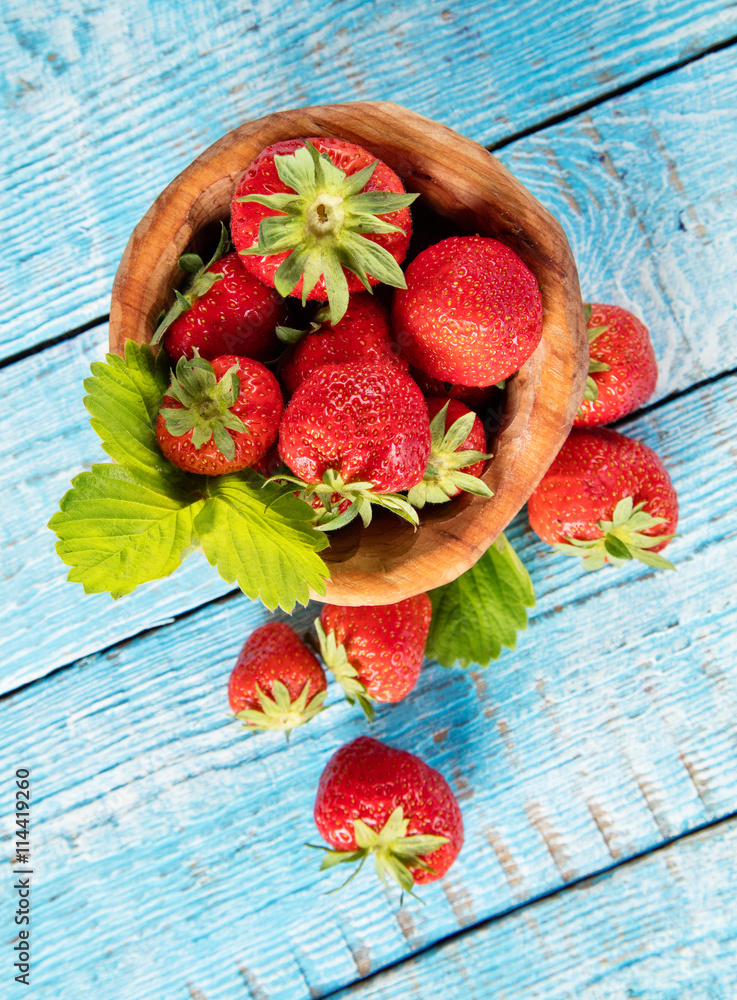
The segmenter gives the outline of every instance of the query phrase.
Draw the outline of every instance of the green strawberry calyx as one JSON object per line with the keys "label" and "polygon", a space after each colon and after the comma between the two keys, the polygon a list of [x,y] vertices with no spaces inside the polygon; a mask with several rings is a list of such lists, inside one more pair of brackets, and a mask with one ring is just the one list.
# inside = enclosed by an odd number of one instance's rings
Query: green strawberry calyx
{"label": "green strawberry calyx", "polygon": [[362,234],[384,234],[403,230],[379,217],[407,208],[419,195],[381,191],[363,192],[379,160],[349,176],[308,141],[292,154],[274,156],[274,163],[280,179],[291,191],[272,194],[251,194],[239,198],[239,202],[255,202],[283,214],[263,218],[259,226],[258,243],[240,253],[262,256],[290,251],[274,274],[275,288],[284,296],[289,295],[302,277],[302,304],[319,279],[324,279],[333,325],[346,313],[349,295],[344,268],[356,275],[370,293],[369,276],[394,287],[406,288],[403,272],[390,252]]}
{"label": "green strawberry calyx", "polygon": [[359,818],[353,821],[357,849],[352,851],[342,851],[315,845],[307,845],[325,851],[320,870],[325,870],[342,863],[358,863],[357,867],[348,879],[338,888],[343,888],[359,871],[368,857],[373,855],[376,871],[383,883],[388,884],[388,877],[393,879],[410,895],[415,881],[410,869],[418,868],[435,874],[434,870],[422,859],[437,850],[449,841],[448,837],[422,834],[408,835],[409,818],[405,819],[402,806],[397,806],[379,832]]}
{"label": "green strawberry calyx", "polygon": [[[583,399],[594,403],[598,397],[598,385],[596,381],[592,376],[595,373],[610,371],[610,365],[592,357],[590,352],[588,373]],[[609,329],[608,324],[587,329],[589,348],[596,338]],[[584,314],[587,325],[590,320],[592,313],[592,306],[588,303],[584,305]],[[577,414],[582,417],[583,413],[580,409]]]}
{"label": "green strawberry calyx", "polygon": [[319,618],[314,622],[319,642],[320,655],[325,665],[332,673],[336,681],[343,689],[347,701],[351,704],[357,703],[370,723],[374,721],[374,710],[373,705],[365,685],[359,678],[359,674],[348,658],[345,646],[337,642],[334,631],[326,633]]}
{"label": "green strawberry calyx", "polygon": [[446,421],[449,405],[448,401],[430,422],[431,440],[431,450],[426,471],[421,482],[408,491],[408,500],[414,507],[421,508],[427,503],[446,503],[461,490],[487,498],[493,496],[492,492],[480,478],[461,471],[465,467],[493,458],[491,454],[473,450],[458,450],[470,433],[477,415],[471,411],[461,416],[446,431]]}
{"label": "green strawberry calyx", "polygon": [[308,702],[310,682],[306,682],[297,698],[292,701],[287,688],[282,681],[275,680],[272,686],[272,698],[263,692],[257,683],[256,690],[261,709],[243,709],[234,716],[243,722],[245,727],[263,731],[280,729],[286,731],[287,737],[292,729],[307,722],[324,709],[323,703],[328,692],[324,690],[320,691]]}
{"label": "green strawberry calyx", "polygon": [[174,290],[175,300],[168,310],[160,316],[159,321],[151,341],[152,346],[157,344],[163,335],[175,320],[194,305],[196,301],[203,297],[217,281],[222,280],[223,274],[208,271],[225,253],[231,244],[226,226],[221,222],[221,232],[217,248],[209,261],[205,264],[199,255],[192,253],[183,254],[177,262],[177,268],[192,276],[183,294],[180,290]]}
{"label": "green strawberry calyx", "polygon": [[619,500],[614,510],[611,521],[598,521],[597,526],[602,532],[601,537],[591,540],[568,539],[563,543],[558,543],[553,546],[564,554],[582,557],[584,570],[597,570],[607,562],[620,567],[634,558],[654,568],[675,569],[674,565],[658,553],[650,551],[655,546],[676,536],[671,534],[649,535],[643,533],[648,529],[667,522],[665,518],[652,516],[644,510],[645,502],[634,505],[632,496]]}
{"label": "green strawberry calyx", "polygon": [[176,438],[192,431],[192,444],[197,451],[212,439],[220,452],[231,462],[235,457],[235,443],[228,430],[244,433],[250,433],[243,421],[230,410],[240,395],[240,380],[237,374],[238,365],[234,364],[218,379],[210,362],[200,357],[195,348],[195,356],[190,359],[183,356],[179,359],[166,395],[172,397],[182,404],[180,408],[162,407],[160,412],[164,419],[167,431]]}
{"label": "green strawberry calyx", "polygon": [[[322,531],[336,530],[348,524],[359,516],[366,527],[371,523],[373,506],[380,506],[395,513],[416,527],[419,523],[417,512],[407,498],[398,493],[375,493],[373,482],[365,481],[347,483],[336,470],[327,468],[320,483],[308,483],[293,475],[277,473],[265,482],[279,481],[297,486],[301,498],[309,503],[316,495],[322,504],[322,510],[316,511],[313,526]],[[341,500],[349,500],[350,504],[345,510],[340,511]]]}

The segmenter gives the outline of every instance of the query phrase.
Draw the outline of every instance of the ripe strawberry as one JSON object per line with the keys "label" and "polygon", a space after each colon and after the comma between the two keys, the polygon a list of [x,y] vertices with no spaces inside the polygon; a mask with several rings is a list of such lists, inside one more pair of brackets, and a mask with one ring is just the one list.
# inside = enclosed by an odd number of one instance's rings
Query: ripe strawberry
{"label": "ripe strawberry", "polygon": [[433,607],[427,594],[420,594],[390,605],[350,607],[325,604],[315,624],[319,639],[322,659],[344,690],[348,701],[352,704],[357,701],[369,720],[373,719],[373,702],[396,702],[402,700],[414,687],[420,674]]}
{"label": "ripe strawberry", "polygon": [[368,855],[373,855],[376,871],[384,883],[389,875],[407,892],[415,885],[435,881],[445,874],[457,857],[463,844],[463,822],[458,802],[443,776],[413,754],[387,746],[370,737],[362,736],[343,746],[330,759],[320,779],[314,810],[314,818],[320,834],[335,850],[327,850],[320,870],[342,863],[360,862],[359,869]]}
{"label": "ripe strawberry", "polygon": [[583,402],[574,421],[574,427],[595,426],[612,422],[634,411],[648,399],[654,390],[657,379],[657,363],[647,327],[631,313],[616,305],[586,304],[585,310],[590,348],[590,370]]}
{"label": "ripe strawberry", "polygon": [[293,394],[302,382],[319,367],[331,363],[344,363],[361,360],[385,361],[407,371],[407,363],[399,358],[397,349],[391,340],[388,314],[386,310],[373,296],[364,292],[351,295],[346,313],[340,321],[334,325],[330,323],[328,307],[318,311],[311,331],[302,337],[281,364],[280,377],[283,386],[288,394]]}
{"label": "ripe strawberry", "polygon": [[409,489],[421,480],[426,469],[430,446],[429,418],[421,392],[409,376],[383,362],[361,361],[338,365],[326,365],[316,371],[299,386],[284,414],[279,433],[279,455],[298,478],[282,477],[308,492],[327,498],[336,493],[355,501],[339,522],[330,522],[331,527],[340,526],[358,514],[367,525],[371,518],[371,503],[383,506],[417,524],[416,511],[394,491]]}
{"label": "ripe strawberry", "polygon": [[257,729],[285,729],[288,734],[291,729],[308,721],[321,710],[327,691],[326,677],[317,659],[291,628],[284,623],[274,622],[255,629],[243,646],[229,680],[228,696],[231,709],[247,726]]}
{"label": "ripe strawberry", "polygon": [[514,252],[498,241],[480,236],[450,237],[426,249],[413,260],[406,272],[407,289],[396,291],[393,302],[392,323],[395,338],[409,362],[431,377],[468,386],[490,386],[516,372],[532,353],[540,340],[542,332],[542,300],[536,279]]}
{"label": "ripe strawberry", "polygon": [[479,412],[487,407],[498,393],[496,385],[482,387],[466,386],[430,377],[411,365],[408,373],[417,383],[423,393],[427,397],[440,397],[444,399],[456,399],[472,410]]}
{"label": "ripe strawberry", "polygon": [[227,354],[210,362],[202,358],[180,358],[169,389],[163,399],[156,426],[157,439],[165,457],[175,465],[187,471],[205,475],[218,475],[239,470],[256,464],[276,438],[283,407],[281,392],[275,378],[259,361]]}
{"label": "ripe strawberry", "polygon": [[279,348],[275,328],[286,319],[286,303],[275,290],[261,283],[242,265],[240,255],[234,252],[226,255],[202,273],[206,283],[210,276],[219,275],[219,279],[202,291],[196,284],[183,296],[189,304],[170,324],[164,334],[163,345],[171,361],[175,364],[182,355],[192,359],[196,347],[201,357],[211,360],[229,353],[264,361],[275,357]]}
{"label": "ripe strawberry", "polygon": [[671,563],[656,553],[668,544],[678,523],[678,501],[669,476],[657,454],[645,445],[607,428],[573,430],[527,504],[530,526],[545,541],[567,554],[583,557],[585,569],[598,569],[607,561],[619,566],[633,557],[655,568],[674,568]]}
{"label": "ripe strawberry", "polygon": [[463,491],[490,498],[493,492],[480,480],[486,461],[493,456],[486,452],[486,437],[482,422],[474,412],[456,399],[432,397],[425,399],[430,419],[431,447],[427,469],[422,481],[410,490],[408,497],[413,506],[421,508],[427,503],[444,503]]}
{"label": "ripe strawberry", "polygon": [[232,204],[231,221],[233,243],[244,256],[244,265],[262,281],[284,294],[330,302],[332,322],[337,323],[346,311],[349,292],[381,282],[404,288],[404,277],[399,266],[405,256],[412,226],[408,207],[418,195],[407,195],[398,176],[386,165],[358,146],[338,138],[312,138],[281,141],[263,150],[238,181]]}

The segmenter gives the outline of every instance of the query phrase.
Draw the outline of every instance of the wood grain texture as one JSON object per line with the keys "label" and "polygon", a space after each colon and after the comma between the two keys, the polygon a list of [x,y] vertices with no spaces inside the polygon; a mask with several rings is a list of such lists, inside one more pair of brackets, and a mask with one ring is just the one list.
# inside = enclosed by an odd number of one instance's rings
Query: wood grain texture
{"label": "wood grain texture", "polygon": [[323,6],[284,0],[259,0],[246,8],[232,0],[194,0],[185,6],[168,0],[136,0],[89,7],[67,0],[52,5],[1,0],[7,30],[0,35],[3,99],[0,115],[7,153],[0,205],[9,269],[0,296],[4,324],[0,355],[6,358],[107,313],[111,279],[131,230],[160,190],[197,154],[230,129],[247,120],[290,106],[365,99],[395,100],[487,144],[499,140],[734,36],[737,29],[737,13],[728,0],[653,0],[617,0],[597,7],[577,1],[463,3],[427,0],[420,5],[396,4],[388,0],[336,0]]}
{"label": "wood grain texture", "polygon": [[617,1000],[636,997],[640,1000],[727,1000],[737,994],[737,935],[733,889],[737,876],[737,823],[733,820],[683,839],[653,854],[468,933],[353,988],[333,994],[334,1000],[418,1000],[433,995],[441,983],[443,1000],[485,1000],[492,996],[508,1000]]}
{"label": "wood grain texture", "polygon": [[732,48],[651,83],[558,127],[547,129],[501,151],[502,161],[544,202],[564,225],[575,254],[584,298],[592,301],[612,301],[632,310],[649,325],[658,358],[659,376],[655,399],[737,366],[737,351],[734,345],[737,248],[733,243],[737,229],[737,133],[734,109],[737,104],[737,50]]}
{"label": "wood grain texture", "polygon": [[[246,736],[226,718],[225,685],[240,644],[266,613],[239,595],[201,609],[172,624],[94,656],[6,698],[0,756],[32,766],[38,794],[36,821],[38,939],[37,984],[60,1000],[93,994],[97,1000],[180,999],[191,987],[212,998],[264,997],[284,1000],[323,995],[456,932],[734,812],[737,786],[737,683],[733,638],[737,625],[737,515],[735,511],[737,377],[672,402],[624,428],[657,449],[671,471],[682,502],[681,536],[668,547],[678,573],[654,572],[635,566],[586,575],[575,562],[533,543],[521,523],[514,528],[541,597],[516,652],[504,656],[487,671],[447,671],[429,664],[406,702],[381,709],[373,731],[380,738],[418,753],[446,775],[461,800],[468,839],[457,863],[443,881],[422,891],[427,904],[403,907],[365,873],[338,896],[324,896],[313,853],[298,846],[315,837],[310,808],[319,772],[334,748],[365,730],[365,723],[330,690],[330,708],[286,743],[280,735]],[[72,917],[88,948],[83,966],[69,949],[66,927]],[[299,629],[309,624],[309,609],[294,619]]]}
{"label": "wood grain texture", "polygon": [[265,146],[294,137],[336,136],[365,148],[398,173],[406,189],[419,194],[422,211],[435,213],[436,226],[447,222],[458,231],[499,239],[519,256],[539,284],[543,307],[542,339],[529,359],[508,382],[500,425],[488,443],[493,456],[482,478],[493,495],[490,499],[468,495],[444,507],[430,506],[420,514],[420,530],[396,517],[376,517],[367,529],[357,520],[333,539],[323,556],[331,573],[324,600],[341,605],[375,605],[405,599],[451,581],[473,565],[525,503],[567,437],[584,391],[589,361],[584,317],[575,263],[561,226],[486,149],[440,124],[389,102],[359,102],[285,111],[245,124],[222,138],[188,166],[156,200],[132,233],[115,277],[110,311],[110,348],[122,356],[126,341],[151,342],[159,316],[171,303],[180,255],[199,249],[203,232],[228,218],[234,191],[243,169]]}
{"label": "wood grain texture", "polygon": [[[607,145],[594,146],[579,129],[592,127],[587,117],[519,142],[504,152],[512,168],[563,219],[577,255],[585,295],[595,299],[611,299],[630,306],[650,324],[661,371],[658,396],[737,365],[732,289],[737,285],[737,227],[729,229],[737,202],[732,193],[736,156],[712,156],[715,147],[701,142],[699,104],[715,123],[727,120],[727,109],[737,90],[737,60],[725,51],[596,110],[590,121],[606,123],[611,135]],[[0,670],[0,691],[42,675],[60,664],[119,640],[229,589],[199,556],[193,556],[177,574],[116,604],[103,595],[84,597],[79,587],[64,584],[65,570],[53,552],[53,538],[44,526],[73,475],[102,455],[81,404],[83,378],[90,360],[101,357],[108,332],[103,327],[3,370],[0,383],[13,423],[2,435],[3,462],[0,467],[7,512],[0,526],[6,566],[0,586],[7,642]],[[623,130],[634,122],[651,123],[678,153],[678,175],[689,179],[686,196],[669,184],[672,168],[648,143],[618,142],[613,104],[632,113],[622,117]],[[537,590],[545,595],[579,578],[573,567],[541,555],[545,573],[533,569]],[[716,236],[708,243],[677,227],[678,209],[708,220]],[[628,175],[613,177],[609,157],[626,155],[629,162],[649,165],[637,174],[638,189],[629,186]],[[585,165],[573,208],[568,166],[565,175],[554,159],[568,151],[572,165]],[[636,212],[658,193],[658,210],[650,212],[653,230],[641,230]],[[658,274],[670,274],[661,264],[677,251],[680,263],[673,271],[667,288],[658,283]],[[46,420],[40,427],[34,408],[37,399],[47,399]],[[522,557],[528,562],[543,552],[525,539]],[[726,129],[718,133],[728,153],[735,134]],[[700,181],[700,168],[706,172],[710,187]],[[30,399],[24,390],[31,385],[37,394]],[[672,111],[683,105],[689,114]]]}

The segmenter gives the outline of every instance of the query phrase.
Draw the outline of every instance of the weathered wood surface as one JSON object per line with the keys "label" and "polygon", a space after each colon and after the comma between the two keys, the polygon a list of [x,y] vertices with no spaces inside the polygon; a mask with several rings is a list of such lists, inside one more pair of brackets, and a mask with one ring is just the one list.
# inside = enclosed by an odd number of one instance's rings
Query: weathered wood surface
{"label": "weathered wood surface", "polygon": [[[519,516],[509,534],[532,572],[539,600],[527,633],[485,673],[426,667],[417,690],[404,704],[380,711],[374,734],[419,753],[447,775],[463,806],[468,843],[448,877],[405,906],[364,875],[339,896],[324,896],[315,854],[300,845],[316,838],[310,811],[318,775],[332,750],[367,727],[330,689],[329,710],[292,738],[244,735],[227,717],[225,683],[239,646],[268,613],[229,588],[197,555],[172,577],[116,604],[67,584],[44,525],[73,474],[101,456],[80,400],[89,361],[101,356],[108,332],[102,326],[5,368],[0,377],[3,399],[0,624],[3,633],[1,760],[33,767],[34,931],[37,946],[31,995],[66,1000],[301,1000],[310,996],[443,997],[730,1000],[736,992],[734,899],[737,781],[736,587],[737,377],[727,375],[626,423],[623,429],[655,447],[672,471],[682,504],[681,532],[669,550],[679,572],[657,574],[639,566],[590,575],[537,541]],[[86,6],[65,0],[53,7],[0,0],[10,30],[1,38],[6,164],[0,209],[11,261],[0,294],[4,320],[0,356],[7,359],[106,313],[110,281],[128,233],[161,188],[204,147],[242,120],[301,103],[380,98],[401,102],[489,145],[734,37],[737,11],[727,0],[541,4],[363,3],[235,5],[227,0]],[[586,296],[628,304],[650,324],[661,367],[656,399],[736,368],[734,326],[737,57],[732,46],[505,147],[501,159],[560,219],[572,242]],[[540,901],[540,896],[613,866],[616,871]],[[663,843],[721,819],[697,837]],[[5,856],[11,849],[6,825],[0,832]],[[346,989],[393,962],[394,969]],[[315,607],[295,617],[306,629]]]}
{"label": "weathered wood surface", "polygon": [[733,821],[688,837],[632,863],[480,928],[354,987],[332,995],[337,1000],[423,1000],[441,988],[443,1000],[621,1000],[628,998],[643,1000],[728,1000],[737,995],[737,929],[735,925],[734,885],[737,880],[737,823]]}
{"label": "weathered wood surface", "polygon": [[0,340],[0,357],[12,356],[106,314],[112,277],[129,233],[162,188],[204,148],[241,122],[287,107],[353,100],[390,99],[432,117],[486,144],[499,141],[725,41],[737,34],[737,12],[729,0],[653,0],[618,0],[595,6],[575,0],[555,0],[523,5],[507,0],[490,4],[428,0],[420,5],[336,0],[326,5],[263,0],[246,8],[232,0],[197,0],[186,4],[145,0],[84,8],[74,0],[49,5],[4,0],[0,6],[8,30],[0,35],[3,99],[0,118],[7,156],[0,203],[6,262],[0,300],[4,325]]}
{"label": "weathered wood surface", "polygon": [[[585,296],[628,304],[650,324],[661,371],[656,399],[737,365],[737,336],[733,319],[734,288],[737,284],[737,225],[732,225],[737,203],[729,193],[737,178],[737,130],[728,128],[727,109],[737,101],[737,55],[731,50],[708,57],[568,122],[521,140],[505,151],[506,163],[565,223],[578,263]],[[108,331],[102,326],[0,371],[0,386],[9,416],[0,446],[0,473],[5,499],[5,517],[0,526],[4,552],[0,612],[7,639],[0,671],[0,690],[6,690],[222,594],[230,588],[196,555],[168,580],[145,587],[117,604],[104,595],[85,596],[79,586],[64,584],[66,570],[53,552],[53,537],[44,527],[75,472],[102,456],[81,401],[88,362],[103,355]],[[669,138],[677,168],[644,140],[653,129]],[[695,217],[708,227],[708,239],[678,227],[678,219]],[[718,142],[704,146],[700,122],[707,114]],[[569,181],[579,176],[574,209]],[[632,122],[641,126],[643,134],[626,133]],[[721,141],[735,152],[723,157]],[[43,406],[44,424],[38,422],[39,404]],[[592,134],[614,136],[594,142]],[[686,180],[673,187],[674,175]],[[29,642],[37,655],[28,657]]]}
{"label": "weathered wood surface", "polygon": [[[737,376],[678,398],[623,428],[657,449],[672,472],[682,503],[681,536],[669,548],[679,572],[653,572],[637,566],[585,575],[576,563],[533,542],[521,523],[513,533],[535,578],[540,604],[515,653],[507,653],[485,673],[426,667],[416,692],[398,706],[381,709],[373,731],[379,738],[417,752],[447,775],[463,806],[468,840],[458,862],[442,883],[422,890],[427,906],[399,904],[365,873],[339,896],[323,896],[315,856],[301,844],[315,838],[310,812],[318,775],[332,750],[365,730],[365,723],[330,690],[330,708],[286,743],[280,735],[247,736],[226,719],[226,681],[241,642],[268,614],[238,594],[65,669],[6,698],[0,757],[33,768],[37,795],[35,837],[39,874],[35,898],[39,941],[36,981],[57,998],[180,998],[191,987],[207,997],[299,998],[323,994],[485,919],[735,812],[737,780],[737,668],[735,664],[737,524],[734,507]],[[87,945],[84,966],[69,948],[67,925],[72,916]],[[295,619],[304,628],[315,610],[306,610]]]}

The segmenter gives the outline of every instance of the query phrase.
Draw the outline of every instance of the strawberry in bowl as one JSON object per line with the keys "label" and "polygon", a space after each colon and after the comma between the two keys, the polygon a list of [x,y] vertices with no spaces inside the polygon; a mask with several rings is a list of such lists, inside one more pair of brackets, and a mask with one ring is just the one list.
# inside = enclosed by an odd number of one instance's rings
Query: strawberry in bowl
{"label": "strawberry in bowl", "polygon": [[274,286],[283,295],[294,294],[303,299],[328,300],[332,324],[343,318],[350,293],[382,282],[397,287],[404,287],[404,277],[399,265],[406,254],[412,230],[408,207],[418,195],[406,193],[398,175],[360,146],[340,139],[315,137],[278,142],[265,148],[248,167],[236,186],[231,211],[232,239],[244,258],[244,264],[263,282]]}

